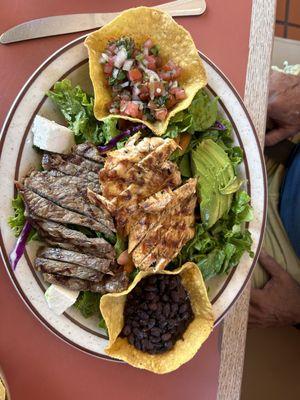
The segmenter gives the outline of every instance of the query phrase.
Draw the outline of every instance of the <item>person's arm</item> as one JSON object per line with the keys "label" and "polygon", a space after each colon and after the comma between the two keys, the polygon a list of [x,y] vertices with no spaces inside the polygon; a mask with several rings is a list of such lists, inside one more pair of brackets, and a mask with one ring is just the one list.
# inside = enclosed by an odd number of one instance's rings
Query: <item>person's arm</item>
{"label": "person's arm", "polygon": [[270,275],[270,279],[266,284],[263,289],[252,289],[251,293],[249,313],[249,327],[260,327],[283,326],[296,325],[300,323],[300,285],[269,255],[262,249],[259,260],[261,264]]}
{"label": "person's arm", "polygon": [[268,125],[272,128],[267,131],[265,141],[265,146],[272,146],[296,134],[300,131],[300,75],[294,75],[276,71],[272,71],[270,75],[268,107]]}

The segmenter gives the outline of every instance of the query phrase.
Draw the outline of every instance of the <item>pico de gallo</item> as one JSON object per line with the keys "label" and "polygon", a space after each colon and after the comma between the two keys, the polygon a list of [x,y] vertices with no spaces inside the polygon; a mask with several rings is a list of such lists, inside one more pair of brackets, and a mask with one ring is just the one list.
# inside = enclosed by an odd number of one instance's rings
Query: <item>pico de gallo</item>
{"label": "pico de gallo", "polygon": [[110,41],[107,47],[100,57],[100,62],[103,66],[104,73],[108,84],[112,92],[112,100],[108,105],[109,112],[112,114],[124,115],[152,122],[165,120],[170,109],[177,103],[186,98],[186,94],[184,88],[180,87],[179,80],[182,69],[171,60],[164,64],[159,54],[159,47],[153,43],[150,38],[145,41],[141,48],[137,48],[133,39],[129,37],[121,37],[120,39]]}

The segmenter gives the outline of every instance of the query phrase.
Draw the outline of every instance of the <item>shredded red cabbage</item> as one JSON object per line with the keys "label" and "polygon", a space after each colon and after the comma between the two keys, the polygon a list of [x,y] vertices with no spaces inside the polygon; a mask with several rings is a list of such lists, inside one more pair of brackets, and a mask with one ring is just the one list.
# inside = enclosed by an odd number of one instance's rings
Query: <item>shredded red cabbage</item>
{"label": "shredded red cabbage", "polygon": [[216,121],[213,127],[213,129],[217,130],[224,131],[226,130],[226,126],[219,121]]}
{"label": "shredded red cabbage", "polygon": [[140,124],[126,130],[122,132],[118,135],[111,139],[106,145],[97,147],[100,152],[105,152],[116,146],[117,143],[125,137],[130,136],[135,133],[136,133],[141,130],[146,128],[146,126],[142,124]]}
{"label": "shredded red cabbage", "polygon": [[16,243],[12,251],[9,256],[9,259],[12,269],[15,270],[19,261],[23,254],[24,253],[27,240],[32,228],[31,224],[26,220],[22,231],[19,237],[18,238]]}

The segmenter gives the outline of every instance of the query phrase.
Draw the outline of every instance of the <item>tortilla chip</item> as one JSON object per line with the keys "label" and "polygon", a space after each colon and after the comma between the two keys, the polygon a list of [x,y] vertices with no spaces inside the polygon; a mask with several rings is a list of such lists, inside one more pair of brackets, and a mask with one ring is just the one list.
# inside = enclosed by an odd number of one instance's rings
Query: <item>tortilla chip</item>
{"label": "tortilla chip", "polygon": [[115,358],[125,361],[134,367],[141,368],[160,374],[168,373],[178,368],[189,360],[194,356],[213,329],[214,320],[211,303],[208,298],[206,288],[200,271],[196,264],[189,262],[178,269],[173,271],[160,271],[159,274],[180,275],[182,279],[182,284],[188,292],[195,318],[189,325],[183,335],[183,340],[179,339],[171,350],[165,353],[153,355],[140,351],[128,342],[126,338],[119,337],[124,324],[124,318],[123,314],[127,295],[144,277],[154,274],[149,271],[143,271],[138,274],[128,289],[121,293],[107,294],[102,297],[100,303],[100,309],[107,326],[109,335],[109,345],[105,350],[107,354]]}
{"label": "tortilla chip", "polygon": [[121,115],[113,115],[115,117],[142,123],[146,125],[156,134],[160,136],[165,132],[170,118],[180,111],[185,109],[189,106],[198,90],[205,86],[207,82],[206,73],[192,38],[188,31],[174,21],[168,14],[157,9],[145,7],[140,7],[126,10],[108,24],[88,36],[85,41],[89,55],[89,66],[90,76],[93,84],[95,96],[94,113],[98,120],[102,120],[112,116],[108,111],[107,105],[111,100],[111,93],[110,89],[107,85],[102,66],[99,62],[100,55],[105,49],[109,40],[117,39],[123,36],[128,36],[134,39],[136,46],[140,47],[148,38],[152,39],[153,43],[160,46],[160,54],[164,63],[171,59],[182,68],[182,73],[179,80],[180,86],[184,88],[187,95],[187,98],[179,102],[169,113],[165,121],[158,121],[153,123]]}

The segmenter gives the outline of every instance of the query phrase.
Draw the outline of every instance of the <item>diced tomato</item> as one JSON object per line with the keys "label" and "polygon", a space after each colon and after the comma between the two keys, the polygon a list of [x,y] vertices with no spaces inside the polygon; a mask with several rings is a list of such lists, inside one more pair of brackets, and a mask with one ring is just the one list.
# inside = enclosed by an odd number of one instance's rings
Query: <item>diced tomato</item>
{"label": "diced tomato", "polygon": [[175,87],[170,89],[170,93],[174,95],[177,101],[178,100],[182,100],[186,98],[187,97],[184,89],[179,87]]}
{"label": "diced tomato", "polygon": [[166,106],[168,109],[174,106],[177,102],[177,101],[174,95],[170,94],[169,93],[168,101],[167,99]]}
{"label": "diced tomato", "polygon": [[165,81],[169,81],[177,79],[180,75],[182,70],[181,67],[176,67],[176,69],[172,69],[171,71],[162,71],[158,72],[159,77],[163,80]]}
{"label": "diced tomato", "polygon": [[139,106],[136,104],[132,102],[128,102],[128,103],[124,112],[125,112],[125,114],[135,118],[139,116],[140,114]]}
{"label": "diced tomato", "polygon": [[129,70],[128,73],[128,79],[131,81],[138,81],[142,79],[142,74],[140,70],[136,68]]}
{"label": "diced tomato", "polygon": [[155,118],[158,120],[163,121],[165,120],[168,113],[168,110],[165,108],[160,108],[162,109],[155,110]]}
{"label": "diced tomato", "polygon": [[139,98],[143,101],[148,101],[150,96],[149,93],[149,87],[146,84],[140,85],[139,90],[140,88],[140,91]]}
{"label": "diced tomato", "polygon": [[145,55],[144,58],[145,59],[147,63],[146,64],[148,69],[155,70],[156,70],[156,57],[152,55]]}
{"label": "diced tomato", "polygon": [[160,56],[156,56],[156,67],[159,68],[162,66],[162,58]]}
{"label": "diced tomato", "polygon": [[143,45],[144,48],[148,48],[149,49],[153,47],[153,43],[151,39],[149,39],[151,38],[147,39]]}
{"label": "diced tomato", "polygon": [[113,70],[113,65],[108,64],[110,63],[105,63],[103,67],[104,73],[108,75],[111,75]]}
{"label": "diced tomato", "polygon": [[161,96],[164,88],[164,86],[162,82],[154,82],[154,96],[157,97]]}
{"label": "diced tomato", "polygon": [[162,66],[162,69],[165,71],[170,71],[176,68],[176,64],[171,60],[169,60],[166,64]]}

